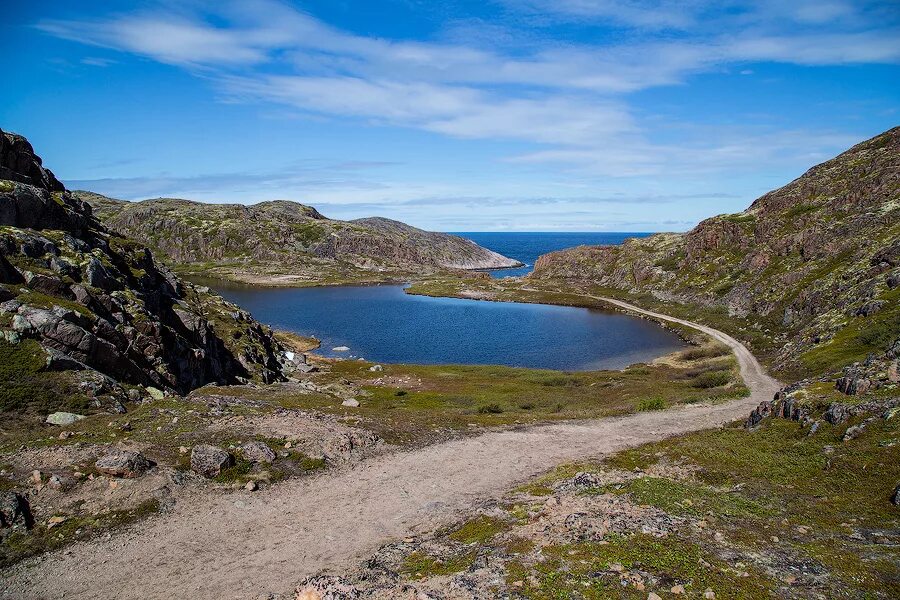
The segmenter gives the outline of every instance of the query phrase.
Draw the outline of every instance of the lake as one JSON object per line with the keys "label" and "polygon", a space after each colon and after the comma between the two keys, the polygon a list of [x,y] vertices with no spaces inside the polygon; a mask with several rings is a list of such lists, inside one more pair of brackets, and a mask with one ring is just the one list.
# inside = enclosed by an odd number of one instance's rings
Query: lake
{"label": "lake", "polygon": [[498,278],[525,275],[533,270],[534,263],[540,255],[549,252],[582,245],[620,244],[626,239],[632,237],[648,237],[651,233],[595,232],[455,232],[455,234],[470,239],[480,245],[508,257],[513,258],[523,263],[523,267],[490,271],[491,275]]}
{"label": "lake", "polygon": [[[645,362],[685,346],[677,336],[649,321],[617,313],[581,308],[415,296],[406,294],[402,285],[305,288],[257,288],[221,283],[214,286],[219,293],[249,311],[259,320],[273,327],[315,337],[323,342],[319,354],[335,357],[361,357],[374,362],[422,364],[489,364],[574,371],[623,368],[637,362]],[[347,346],[350,351],[336,352],[332,348]]]}

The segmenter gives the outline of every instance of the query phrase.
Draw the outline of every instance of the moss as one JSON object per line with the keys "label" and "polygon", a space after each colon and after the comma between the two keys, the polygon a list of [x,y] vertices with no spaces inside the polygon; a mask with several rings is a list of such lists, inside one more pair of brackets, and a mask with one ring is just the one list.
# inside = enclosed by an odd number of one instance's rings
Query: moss
{"label": "moss", "polygon": [[12,344],[0,339],[0,412],[19,411],[26,411],[44,414],[57,410],[83,410],[89,406],[89,400],[67,373],[42,372],[46,362],[46,353],[35,340],[24,340],[17,344]]}
{"label": "moss", "polygon": [[678,481],[657,477],[641,477],[622,485],[598,489],[599,492],[611,492],[617,494],[630,494],[636,503],[654,506],[672,514],[693,515],[698,516],[706,514],[734,517],[759,516],[772,516],[775,512],[762,503],[727,491],[719,490],[709,486],[688,481]]}
{"label": "moss", "polygon": [[487,516],[480,516],[465,523],[456,529],[449,533],[448,537],[453,540],[465,544],[472,544],[474,543],[483,544],[507,527],[506,523],[499,519]]}
{"label": "moss", "polygon": [[16,299],[21,303],[48,310],[56,306],[69,310],[71,310],[89,318],[94,318],[95,316],[88,308],[82,305],[77,302],[49,295],[34,291],[27,291],[18,295]]}
{"label": "moss", "polygon": [[[525,598],[557,598],[562,599],[576,597],[596,599],[607,598],[646,598],[649,590],[640,591],[633,587],[623,587],[618,574],[610,571],[611,564],[621,564],[627,571],[646,571],[669,586],[674,582],[682,583],[691,597],[700,595],[710,587],[720,599],[766,598],[776,584],[760,572],[751,572],[751,577],[742,577],[726,563],[704,550],[697,544],[673,537],[659,538],[643,534],[628,536],[611,536],[602,543],[588,542],[548,546],[543,549],[545,560],[531,565],[515,561],[508,563],[506,581],[510,586],[515,582],[523,582],[515,589]],[[664,592],[661,585],[657,592]]]}
{"label": "moss", "polygon": [[800,360],[807,369],[814,372],[833,372],[848,364],[864,360],[871,353],[883,353],[891,342],[900,338],[900,287],[882,294],[877,298],[885,302],[885,307],[880,311],[868,317],[850,317],[848,323],[835,334],[833,338],[801,355]]}
{"label": "moss", "polygon": [[0,179],[0,193],[10,193],[14,191],[15,187],[15,182],[8,180]]}
{"label": "moss", "polygon": [[440,559],[421,552],[413,552],[407,556],[400,571],[411,579],[416,580],[434,576],[449,575],[463,571],[469,568],[475,559],[476,553],[470,552],[454,555],[444,559]]}

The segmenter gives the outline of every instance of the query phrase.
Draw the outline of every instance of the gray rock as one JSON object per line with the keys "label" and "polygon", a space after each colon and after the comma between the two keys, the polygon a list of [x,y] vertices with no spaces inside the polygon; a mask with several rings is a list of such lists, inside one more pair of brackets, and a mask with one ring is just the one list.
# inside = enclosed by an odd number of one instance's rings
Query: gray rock
{"label": "gray rock", "polygon": [[893,289],[900,286],[900,273],[891,273],[887,278],[886,282],[889,288]]}
{"label": "gray rock", "polygon": [[900,484],[898,484],[895,489],[891,500],[894,505],[900,506]]}
{"label": "gray rock", "polygon": [[276,453],[266,444],[259,441],[248,441],[242,445],[241,450],[245,458],[250,461],[260,463],[272,463],[276,458]]}
{"label": "gray rock", "polygon": [[110,451],[96,461],[95,466],[101,472],[118,477],[133,478],[139,477],[152,467],[153,463],[150,461],[139,452],[116,449]]}
{"label": "gray rock", "polygon": [[354,399],[347,399],[342,402],[342,406],[356,408],[360,406],[360,402]]}
{"label": "gray rock", "polygon": [[33,525],[33,519],[27,499],[17,492],[8,491],[0,494],[0,528],[23,529],[30,529]]}
{"label": "gray rock", "polygon": [[234,465],[234,459],[232,455],[223,449],[215,446],[204,444],[193,447],[191,454],[191,466],[192,470],[208,478],[216,477],[224,470]]}
{"label": "gray rock", "polygon": [[840,424],[846,421],[850,416],[850,407],[844,403],[834,403],[830,404],[824,415],[826,421],[834,425]]}
{"label": "gray rock", "polygon": [[56,412],[47,416],[45,422],[52,425],[65,426],[71,425],[85,418],[85,416],[73,413],[65,412]]}

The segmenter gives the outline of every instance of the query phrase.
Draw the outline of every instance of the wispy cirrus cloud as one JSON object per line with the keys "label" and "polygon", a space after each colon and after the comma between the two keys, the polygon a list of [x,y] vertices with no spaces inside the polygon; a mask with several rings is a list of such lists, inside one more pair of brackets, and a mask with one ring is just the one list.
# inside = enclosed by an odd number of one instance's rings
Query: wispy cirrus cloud
{"label": "wispy cirrus cloud", "polygon": [[[747,64],[762,62],[798,65],[900,64],[900,17],[882,2],[833,0],[686,2],[583,0],[498,0],[513,16],[508,23],[492,24],[485,35],[437,35],[425,40],[389,39],[341,30],[278,0],[224,1],[214,5],[161,3],[139,10],[90,19],[41,21],[36,26],[47,34],[184,68],[212,83],[221,101],[283,106],[300,113],[379,126],[404,127],[462,139],[511,140],[531,146],[526,150],[506,154],[508,165],[539,165],[609,177],[667,176],[745,169],[792,160],[796,162],[822,157],[857,140],[851,136],[825,131],[782,130],[752,134],[739,130],[709,134],[687,122],[678,140],[662,139],[631,99],[635,92],[686,83],[693,75],[731,68],[750,74]],[[302,180],[247,173],[187,178],[156,177],[93,183],[130,197],[206,190],[210,183],[295,189],[346,181],[336,178]],[[615,31],[612,35],[574,41],[541,34],[541,23],[560,21]],[[522,19],[538,25],[526,37],[518,27]]]}

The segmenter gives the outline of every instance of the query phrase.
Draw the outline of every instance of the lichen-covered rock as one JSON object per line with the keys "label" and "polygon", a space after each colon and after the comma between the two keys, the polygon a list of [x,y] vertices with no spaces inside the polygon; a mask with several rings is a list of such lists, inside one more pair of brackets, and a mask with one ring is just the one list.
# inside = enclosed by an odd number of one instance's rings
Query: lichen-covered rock
{"label": "lichen-covered rock", "polygon": [[57,412],[49,414],[44,421],[48,424],[60,426],[66,426],[74,424],[76,422],[85,418],[83,415],[66,412]]}
{"label": "lichen-covered rock", "polygon": [[217,477],[224,470],[234,465],[234,457],[229,453],[223,449],[213,445],[201,444],[193,448],[191,452],[191,469],[207,478]]}
{"label": "lichen-covered rock", "polygon": [[241,451],[244,457],[251,462],[264,463],[272,463],[276,458],[276,453],[266,444],[259,441],[248,441],[241,446]]}
{"label": "lichen-covered rock", "polygon": [[133,478],[139,477],[148,471],[152,466],[152,462],[139,452],[117,449],[113,449],[105,454],[95,462],[95,467],[101,472],[118,477]]}

